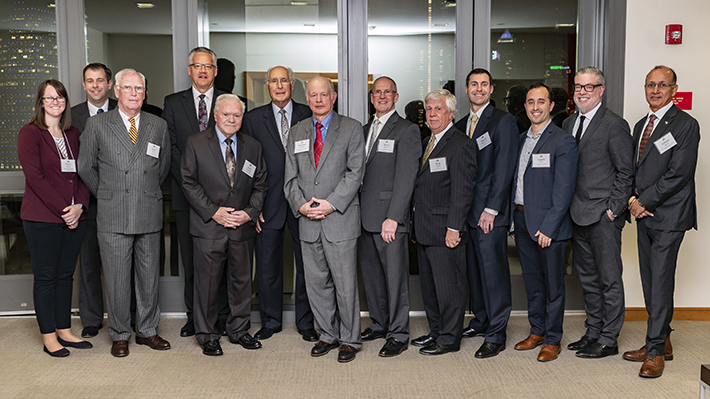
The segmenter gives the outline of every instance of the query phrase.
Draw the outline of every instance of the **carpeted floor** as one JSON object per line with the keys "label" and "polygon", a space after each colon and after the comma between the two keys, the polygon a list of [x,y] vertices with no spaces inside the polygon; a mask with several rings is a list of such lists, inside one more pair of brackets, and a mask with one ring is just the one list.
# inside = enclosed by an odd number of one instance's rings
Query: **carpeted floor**
{"label": "carpeted floor", "polygon": [[[508,327],[508,349],[492,359],[475,359],[474,354],[484,338],[464,339],[460,352],[436,357],[421,356],[412,346],[399,357],[381,359],[377,354],[385,340],[367,341],[354,362],[339,365],[336,350],[321,358],[313,358],[308,354],[313,344],[301,340],[292,323],[284,325],[284,331],[263,342],[264,348],[254,351],[248,351],[223,339],[224,356],[205,357],[194,338],[179,338],[179,330],[185,320],[180,318],[161,319],[160,334],[171,342],[173,349],[163,352],[136,345],[131,339],[129,357],[116,359],[109,354],[111,342],[105,327],[93,340],[94,348],[89,350],[72,349],[69,358],[55,359],[42,352],[41,338],[34,318],[0,318],[0,398],[546,398],[692,398],[698,396],[700,364],[710,363],[710,322],[675,321],[673,337],[675,360],[667,362],[663,377],[649,380],[637,376],[641,364],[624,361],[620,355],[598,360],[584,360],[575,357],[571,351],[563,350],[559,359],[548,363],[536,362],[537,350],[520,352],[513,350],[513,344],[527,336],[529,329],[525,316],[513,316]],[[626,322],[619,339],[621,352],[643,346],[646,322]],[[582,336],[584,316],[568,316],[565,320],[564,346]],[[412,317],[410,334],[415,337],[428,332],[424,317]],[[79,319],[73,319],[74,332],[78,335],[81,329]],[[254,324],[251,330],[252,334],[261,326]],[[363,329],[370,322],[363,318]]]}

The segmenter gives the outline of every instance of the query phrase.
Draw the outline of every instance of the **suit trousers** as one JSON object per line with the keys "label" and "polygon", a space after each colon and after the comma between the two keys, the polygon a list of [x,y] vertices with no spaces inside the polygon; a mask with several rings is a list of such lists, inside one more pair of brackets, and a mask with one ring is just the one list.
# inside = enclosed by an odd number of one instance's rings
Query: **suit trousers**
{"label": "suit trousers", "polygon": [[97,202],[95,197],[91,194],[87,215],[85,222],[86,226],[80,254],[79,309],[79,313],[83,327],[101,327],[104,316],[104,305],[101,272],[101,262],[97,234],[97,227],[96,214]]}
{"label": "suit trousers", "polygon": [[194,319],[197,341],[202,344],[209,340],[217,340],[221,339],[221,333],[215,327],[219,310],[219,294],[221,283],[226,277],[230,312],[230,316],[227,320],[227,334],[232,341],[236,341],[248,332],[250,325],[251,295],[251,271],[253,248],[253,240],[239,241],[229,240],[226,235],[220,239],[209,239],[194,237],[194,263],[195,267],[194,296]]}
{"label": "suit trousers", "polygon": [[574,262],[583,291],[587,318],[585,324],[587,336],[597,340],[601,344],[609,346],[617,346],[617,339],[624,321],[625,311],[625,300],[622,276],[623,270],[621,255],[621,235],[625,221],[622,217],[611,221],[605,211],[600,221],[588,226],[580,226],[573,223],[573,236],[572,241]]}
{"label": "suit trousers", "polygon": [[471,301],[471,310],[475,316],[469,323],[469,327],[486,332],[485,342],[504,344],[506,340],[506,331],[509,318],[512,310],[511,281],[507,252],[508,242],[508,226],[494,227],[487,235],[479,228],[470,227],[470,240],[466,243],[467,265],[467,272]]}
{"label": "suit trousers", "polygon": [[674,293],[677,258],[685,231],[664,231],[646,227],[643,219],[637,219],[637,235],[639,258],[639,266],[646,309],[649,316],[647,323],[646,346],[647,354],[662,355],[665,347],[665,340],[671,331],[670,324],[673,315],[674,305]]}
{"label": "suit trousers", "polygon": [[445,246],[426,246],[418,244],[418,258],[421,288],[424,306],[430,330],[429,336],[435,339],[439,345],[445,345],[457,351],[460,347],[465,305],[465,280],[466,254],[464,245],[459,245],[453,249]]}
{"label": "suit trousers", "polygon": [[301,241],[301,246],[303,254],[305,279],[309,301],[314,315],[315,329],[320,336],[320,340],[329,343],[339,342],[359,349],[363,346],[360,334],[361,327],[357,278],[357,239],[353,239],[336,242],[327,242],[322,232],[320,238],[312,243]]}
{"label": "suit trousers", "polygon": [[73,277],[81,245],[86,221],[80,221],[76,229],[70,229],[63,223],[56,223],[36,222],[23,220],[23,228],[28,242],[34,278],[33,289],[33,295],[36,317],[42,334],[52,333],[59,329],[67,329],[71,327],[71,306]]}
{"label": "suit trousers", "polygon": [[160,263],[160,232],[133,235],[98,231],[98,236],[106,289],[109,333],[113,341],[128,340],[131,336],[131,275],[134,274],[135,294],[136,302],[135,325],[136,336],[147,337],[156,335],[160,316],[158,300]]}
{"label": "suit trousers", "polygon": [[359,257],[363,281],[371,322],[370,328],[374,331],[382,331],[387,332],[387,339],[394,338],[402,342],[409,342],[409,317],[410,303],[409,286],[408,233],[404,232],[396,233],[394,242],[387,244],[379,233],[373,233],[363,230],[359,238]]}
{"label": "suit trousers", "polygon": [[529,236],[523,211],[515,209],[514,214],[514,220],[516,232],[515,239],[520,258],[528,305],[528,319],[531,326],[531,334],[545,337],[545,344],[554,345],[560,344],[563,332],[563,325],[565,301],[565,285],[564,281],[565,267],[565,256],[567,241],[559,241],[553,240],[549,247],[543,248]]}

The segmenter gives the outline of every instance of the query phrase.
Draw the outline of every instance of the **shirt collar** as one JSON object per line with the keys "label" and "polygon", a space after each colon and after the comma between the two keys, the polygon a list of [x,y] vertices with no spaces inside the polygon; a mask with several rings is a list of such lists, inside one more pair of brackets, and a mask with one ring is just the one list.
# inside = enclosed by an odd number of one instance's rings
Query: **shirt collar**
{"label": "shirt collar", "polygon": [[533,136],[532,131],[532,126],[529,128],[526,134],[526,137],[529,138],[534,139],[538,139],[545,131],[548,127],[552,121],[552,119],[550,118],[547,123],[537,136]]}
{"label": "shirt collar", "polygon": [[585,114],[579,113],[580,116],[584,116],[586,120],[591,120],[601,107],[602,103],[601,102],[591,110]]}
{"label": "shirt collar", "polygon": [[[291,115],[292,115],[293,107],[293,102],[291,99],[283,109],[286,111],[286,116]],[[272,112],[273,110],[275,116],[279,115],[281,109],[272,102],[271,104],[272,106]]]}
{"label": "shirt collar", "polygon": [[[219,129],[215,124],[215,131],[219,140],[220,144],[224,143],[225,142],[227,138]],[[236,141],[236,137],[237,133],[236,133],[229,138],[231,138],[233,143],[237,142]]]}
{"label": "shirt collar", "polygon": [[473,112],[473,110],[470,110],[470,116],[474,115],[474,114],[480,119],[484,110],[487,108],[490,103],[491,102],[488,102],[480,108],[477,112]]}
{"label": "shirt collar", "polygon": [[651,114],[655,114],[659,121],[663,118],[668,111],[673,105],[673,100],[666,105],[658,110],[654,112],[649,110],[648,118]]}
{"label": "shirt collar", "polygon": [[210,103],[211,105],[211,101],[213,97],[214,90],[214,86],[212,87],[204,93],[200,93],[193,85],[192,88],[192,92],[193,98],[196,103],[199,102],[199,96],[203,94],[205,95],[205,101]]}
{"label": "shirt collar", "polygon": [[92,116],[96,115],[98,111],[98,109],[102,109],[104,112],[108,111],[108,104],[109,102],[108,97],[101,107],[97,107],[93,105],[90,101],[87,101],[87,103],[89,111],[89,115]]}
{"label": "shirt collar", "polygon": [[374,120],[379,120],[382,125],[383,126],[384,126],[390,117],[394,114],[395,110],[396,109],[392,109],[392,110],[388,112],[381,117],[377,118],[376,115],[373,121],[374,124]]}
{"label": "shirt collar", "polygon": [[[328,129],[332,116],[334,112],[335,111],[331,111],[324,119],[325,120],[321,121],[320,122],[326,130]],[[315,117],[312,117],[314,128],[315,126],[315,124],[319,122]]]}

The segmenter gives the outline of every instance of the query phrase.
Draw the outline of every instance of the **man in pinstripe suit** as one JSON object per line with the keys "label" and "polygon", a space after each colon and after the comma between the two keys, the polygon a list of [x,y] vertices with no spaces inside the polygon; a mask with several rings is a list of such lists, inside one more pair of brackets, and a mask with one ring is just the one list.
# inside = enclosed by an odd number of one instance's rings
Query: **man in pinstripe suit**
{"label": "man in pinstripe suit", "polygon": [[165,121],[155,116],[140,111],[145,94],[145,77],[133,69],[124,69],[116,75],[115,94],[118,100],[118,108],[90,118],[81,137],[82,149],[78,159],[79,174],[97,200],[97,230],[108,300],[108,325],[113,344],[111,350],[112,356],[121,357],[129,355],[128,342],[131,335],[130,314],[131,272],[135,273],[135,291],[137,303],[135,322],[136,342],[160,350],[170,349],[170,344],[156,333],[159,320],[158,298],[160,233],[163,222],[163,210],[161,184],[169,174],[170,144]]}

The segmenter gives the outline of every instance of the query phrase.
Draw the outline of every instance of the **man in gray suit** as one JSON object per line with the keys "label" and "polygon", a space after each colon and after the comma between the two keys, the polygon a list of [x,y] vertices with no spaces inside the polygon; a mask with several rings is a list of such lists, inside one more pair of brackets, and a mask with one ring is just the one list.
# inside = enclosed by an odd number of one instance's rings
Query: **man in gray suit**
{"label": "man in gray suit", "polygon": [[407,349],[409,338],[409,305],[408,242],[410,203],[422,150],[418,126],[399,116],[394,107],[399,97],[395,83],[390,77],[382,76],[374,81],[370,99],[376,110],[375,117],[363,128],[366,141],[366,168],[360,195],[362,226],[362,231],[359,241],[359,256],[369,313],[372,324],[361,333],[361,340],[388,339],[378,354],[383,357],[397,356]]}
{"label": "man in gray suit", "polygon": [[112,356],[121,357],[129,355],[128,340],[131,335],[130,315],[131,271],[135,276],[135,291],[137,303],[135,328],[136,342],[160,350],[170,349],[170,344],[157,334],[159,319],[158,296],[160,245],[160,232],[163,222],[163,208],[161,184],[168,175],[170,166],[169,139],[165,121],[155,116],[140,111],[145,91],[144,76],[132,69],[124,69],[116,75],[115,94],[118,100],[118,108],[90,118],[81,139],[82,146],[78,161],[78,171],[85,184],[97,199],[97,230],[108,300],[108,325],[113,344],[111,350]]}
{"label": "man in gray suit", "polygon": [[304,270],[307,291],[320,339],[311,350],[311,355],[315,357],[322,356],[340,345],[338,362],[348,362],[354,359],[357,351],[361,346],[359,304],[357,288],[356,261],[357,239],[360,234],[360,212],[357,194],[361,184],[364,170],[364,143],[361,124],[356,121],[332,111],[337,96],[330,80],[323,77],[316,77],[307,84],[307,101],[314,117],[303,120],[292,129],[287,144],[284,191],[292,211],[299,220],[299,230],[304,262]]}
{"label": "man in gray suit", "polygon": [[627,201],[632,191],[633,166],[632,159],[633,146],[628,123],[623,119],[601,104],[606,82],[602,71],[592,66],[579,69],[574,79],[574,101],[578,111],[566,119],[561,127],[576,138],[579,153],[576,186],[570,205],[570,213],[573,223],[572,239],[574,262],[583,291],[587,318],[585,322],[586,334],[579,340],[569,344],[567,348],[576,352],[576,356],[583,358],[599,358],[618,354],[617,338],[623,325],[625,309],[623,279],[622,281],[621,237],[626,218]]}

